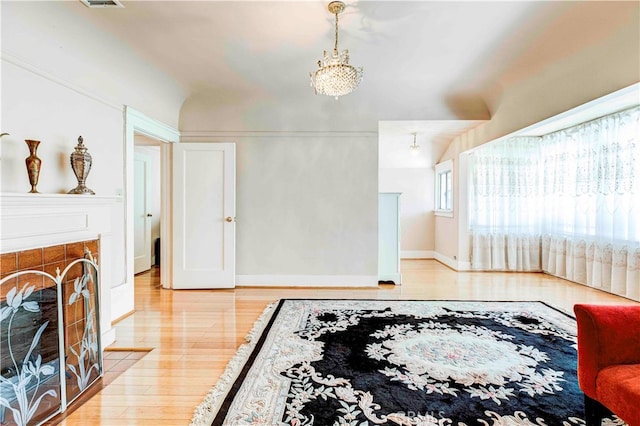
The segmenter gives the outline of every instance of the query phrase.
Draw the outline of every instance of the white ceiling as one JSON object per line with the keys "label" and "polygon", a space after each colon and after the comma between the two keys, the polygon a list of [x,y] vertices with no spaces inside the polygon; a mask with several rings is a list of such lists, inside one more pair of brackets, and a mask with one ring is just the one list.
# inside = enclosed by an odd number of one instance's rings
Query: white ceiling
{"label": "white ceiling", "polygon": [[[449,141],[456,135],[489,118],[501,91],[582,46],[626,16],[623,11],[607,15],[596,2],[524,1],[346,1],[347,8],[340,18],[340,49],[349,49],[352,64],[364,67],[364,80],[357,90],[337,101],[313,93],[309,83],[309,71],[314,71],[323,51],[333,47],[333,16],[326,9],[327,1],[123,1],[123,9],[89,9],[79,1],[63,3],[74,13],[111,34],[155,66],[163,70],[183,87],[189,99],[206,96],[223,105],[241,105],[250,101],[260,113],[253,120],[254,130],[279,130],[379,131],[382,167],[430,167],[436,162]],[[413,131],[418,133],[418,144],[424,147],[419,158],[406,158]]]}
{"label": "white ceiling", "polygon": [[[460,133],[475,127],[484,121],[468,120],[433,120],[423,121],[380,121],[379,126],[379,168],[429,168],[437,164],[444,153],[451,140]],[[420,147],[417,152],[409,148],[413,143],[413,133],[416,133],[416,144]]]}

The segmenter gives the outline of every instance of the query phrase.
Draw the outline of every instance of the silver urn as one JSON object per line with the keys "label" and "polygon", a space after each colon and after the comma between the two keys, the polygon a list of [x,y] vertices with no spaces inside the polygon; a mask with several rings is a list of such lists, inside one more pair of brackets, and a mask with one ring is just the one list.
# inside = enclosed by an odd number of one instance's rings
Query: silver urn
{"label": "silver urn", "polygon": [[92,162],[92,158],[83,144],[83,140],[82,136],[78,136],[78,143],[75,148],[74,152],[70,156],[70,162],[74,173],[78,181],[78,186],[67,193],[71,194],[95,194],[93,191],[85,186],[85,182],[91,168]]}

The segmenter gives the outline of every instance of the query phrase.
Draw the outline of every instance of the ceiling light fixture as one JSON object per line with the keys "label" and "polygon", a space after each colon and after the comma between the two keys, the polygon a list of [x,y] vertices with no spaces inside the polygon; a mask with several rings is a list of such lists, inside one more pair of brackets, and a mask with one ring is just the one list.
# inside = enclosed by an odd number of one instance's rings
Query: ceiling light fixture
{"label": "ceiling light fixture", "polygon": [[417,155],[420,148],[420,147],[416,142],[416,132],[412,133],[413,137],[413,143],[414,144],[410,145],[410,151],[412,155]]}
{"label": "ceiling light fixture", "polygon": [[335,42],[332,55],[330,57],[324,50],[323,59],[318,62],[318,69],[314,72],[310,74],[311,85],[314,89],[316,94],[338,97],[351,93],[362,81],[363,71],[362,67],[357,68],[349,64],[349,56],[348,49],[339,54],[338,47],[338,15],[345,10],[345,4],[341,1],[332,1],[328,6],[328,11],[335,15]]}
{"label": "ceiling light fixture", "polygon": [[124,8],[124,6],[120,0],[79,0],[86,6],[90,8]]}

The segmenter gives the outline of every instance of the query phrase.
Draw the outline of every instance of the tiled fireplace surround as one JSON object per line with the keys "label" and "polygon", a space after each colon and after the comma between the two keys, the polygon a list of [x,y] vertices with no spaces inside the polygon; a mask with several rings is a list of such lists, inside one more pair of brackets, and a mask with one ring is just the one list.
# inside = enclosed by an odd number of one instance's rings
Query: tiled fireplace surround
{"label": "tiled fireplace surround", "polygon": [[[56,276],[56,267],[62,272],[69,263],[84,256],[86,247],[92,253],[99,267],[100,299],[100,323],[102,338],[102,347],[106,347],[115,341],[115,331],[111,325],[111,273],[111,218],[117,197],[52,194],[0,194],[0,279],[15,271],[30,270],[40,270]],[[73,285],[74,279],[82,274],[81,265],[77,264],[67,272],[64,279],[65,285]],[[33,280],[33,274],[27,274],[20,277]],[[7,296],[1,293],[0,300],[4,300]]]}
{"label": "tiled fireplace surround", "polygon": [[[75,260],[83,258],[87,249],[94,257],[94,261],[99,265],[100,263],[97,257],[99,241],[95,240],[86,241],[52,246],[4,254],[0,255],[0,279],[19,271],[44,271],[55,277],[57,268],[61,274],[69,264]],[[65,324],[65,343],[80,353],[80,336],[75,332],[79,322],[84,322],[84,312],[78,312],[74,306],[65,304],[64,312]],[[43,289],[55,286],[54,282],[41,276],[30,274],[25,274],[14,278],[15,282],[7,282],[0,286],[0,302],[5,301],[7,292],[13,287],[22,288],[27,284],[35,285],[34,294]],[[74,281],[83,275],[83,264],[77,263],[69,269],[64,277],[63,286],[63,295],[68,295],[63,299],[67,300],[69,295],[74,292]]]}
{"label": "tiled fireplace surround", "polygon": [[[55,276],[57,267],[62,272],[72,261],[84,257],[85,249],[89,250],[98,264],[100,263],[97,258],[98,248],[98,240],[92,240],[88,241],[84,241],[38,248],[4,254],[0,255],[0,279],[14,272],[28,270],[36,270],[43,271]],[[71,281],[80,276],[82,272],[80,264],[76,264],[67,273],[65,282]]]}

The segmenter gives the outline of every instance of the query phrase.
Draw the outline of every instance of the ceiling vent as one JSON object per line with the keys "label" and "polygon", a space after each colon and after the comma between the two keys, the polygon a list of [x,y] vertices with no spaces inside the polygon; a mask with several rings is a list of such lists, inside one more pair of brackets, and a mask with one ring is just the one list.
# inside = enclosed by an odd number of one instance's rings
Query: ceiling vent
{"label": "ceiling vent", "polygon": [[120,0],[79,0],[89,8],[123,8],[124,6]]}

